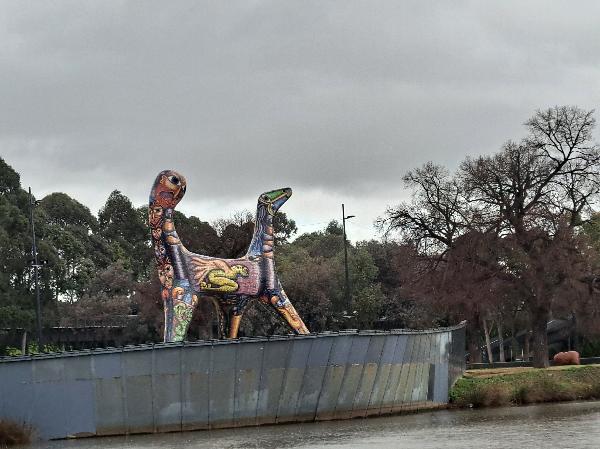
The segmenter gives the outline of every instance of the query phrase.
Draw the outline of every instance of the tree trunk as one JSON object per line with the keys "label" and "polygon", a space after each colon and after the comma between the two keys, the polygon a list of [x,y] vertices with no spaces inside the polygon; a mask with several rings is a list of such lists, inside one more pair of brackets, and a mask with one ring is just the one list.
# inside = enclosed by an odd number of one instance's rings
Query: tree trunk
{"label": "tree trunk", "polygon": [[548,314],[540,310],[532,319],[532,337],[533,355],[532,366],[538,368],[546,368],[549,366],[547,332],[547,320]]}
{"label": "tree trunk", "polygon": [[481,363],[482,361],[480,347],[479,332],[473,330],[467,333],[468,344],[469,358],[470,363]]}
{"label": "tree trunk", "polygon": [[499,346],[499,360],[500,362],[504,362],[506,361],[505,357],[504,346],[503,329],[502,320],[499,316],[498,318],[497,325],[498,334]]}
{"label": "tree trunk", "polygon": [[522,347],[520,346],[518,341],[516,337],[515,321],[511,320],[510,332],[511,346],[511,361],[512,361],[516,360],[519,356],[520,353],[522,353]]}
{"label": "tree trunk", "polygon": [[486,346],[487,353],[488,359],[488,363],[493,363],[493,356],[491,348],[490,331],[489,333],[490,330],[487,325],[487,321],[486,319],[482,319],[484,331]]}
{"label": "tree trunk", "polygon": [[27,353],[27,330],[24,330],[22,335],[21,346],[21,355],[26,355]]}
{"label": "tree trunk", "polygon": [[468,349],[469,353],[469,357],[470,363],[481,363],[482,361],[481,352],[479,348],[479,346],[473,339],[469,339]]}
{"label": "tree trunk", "polygon": [[577,329],[577,323],[575,314],[573,313],[572,317],[571,332],[570,336],[571,342],[571,346],[570,350],[579,351],[579,337]]}
{"label": "tree trunk", "polygon": [[523,360],[525,361],[529,361],[531,351],[530,348],[531,335],[531,331],[528,329],[526,334],[525,335],[524,339],[523,352]]}

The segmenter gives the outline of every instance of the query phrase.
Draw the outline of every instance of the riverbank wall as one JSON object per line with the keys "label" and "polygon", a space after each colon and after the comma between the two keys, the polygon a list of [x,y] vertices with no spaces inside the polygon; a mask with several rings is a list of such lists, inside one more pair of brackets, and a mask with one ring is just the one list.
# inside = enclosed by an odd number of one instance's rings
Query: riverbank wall
{"label": "riverbank wall", "polygon": [[465,323],[450,328],[415,331],[410,330],[345,332],[218,341],[161,344],[0,359],[0,417],[31,426],[43,439],[223,428],[281,423],[355,418],[444,406],[448,403],[450,388],[465,370]]}

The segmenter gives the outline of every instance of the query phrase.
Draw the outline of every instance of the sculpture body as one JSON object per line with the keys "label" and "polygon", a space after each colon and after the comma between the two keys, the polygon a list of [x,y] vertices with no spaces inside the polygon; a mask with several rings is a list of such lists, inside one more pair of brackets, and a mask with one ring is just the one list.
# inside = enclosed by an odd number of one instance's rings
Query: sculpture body
{"label": "sculpture body", "polygon": [[167,170],[158,174],[151,191],[149,202],[149,221],[158,268],[165,317],[164,342],[183,341],[199,296],[211,295],[219,316],[220,337],[237,338],[239,327],[245,308],[251,300],[257,299],[273,307],[296,334],[310,333],[286,295],[275,273],[273,245],[273,216],[291,195],[291,188],[281,189],[265,193],[259,196],[254,234],[246,256],[238,259],[221,259],[192,253],[183,246],[177,234],[173,220],[173,211],[186,192],[186,179],[175,171]]}

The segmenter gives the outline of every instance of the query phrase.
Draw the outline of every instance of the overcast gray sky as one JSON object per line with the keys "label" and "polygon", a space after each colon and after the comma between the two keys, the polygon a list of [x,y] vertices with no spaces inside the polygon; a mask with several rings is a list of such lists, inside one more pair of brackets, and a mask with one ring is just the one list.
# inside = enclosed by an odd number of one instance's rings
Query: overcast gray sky
{"label": "overcast gray sky", "polygon": [[97,212],[113,189],[121,190],[137,205],[144,204],[156,172],[166,168],[177,169],[188,178],[188,192],[179,209],[209,221],[241,209],[253,209],[259,192],[290,185],[295,194],[283,209],[306,231],[323,228],[329,220],[341,216],[340,203],[346,203],[348,213],[356,215],[347,231],[352,241],[375,236],[371,222],[389,206],[407,197],[400,180],[404,172],[429,160],[455,167],[464,156],[495,151],[508,139],[524,135],[522,124],[536,109],[564,103],[594,109],[600,101],[600,2],[498,1],[269,1],[65,1],[29,2],[0,0],[0,155],[21,174],[23,186],[31,186],[38,198],[54,191],[64,191]]}

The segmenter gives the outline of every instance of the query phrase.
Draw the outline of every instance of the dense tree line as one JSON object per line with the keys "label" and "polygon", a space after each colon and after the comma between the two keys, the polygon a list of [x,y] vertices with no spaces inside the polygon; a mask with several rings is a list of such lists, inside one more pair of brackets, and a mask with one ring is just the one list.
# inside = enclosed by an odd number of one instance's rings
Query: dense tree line
{"label": "dense tree line", "polygon": [[595,280],[600,271],[597,247],[599,216],[595,212],[600,190],[600,148],[591,140],[595,122],[592,111],[562,106],[538,112],[525,123],[528,133],[520,142],[508,141],[496,154],[465,159],[453,175],[442,166],[429,163],[406,174],[404,181],[413,194],[413,200],[387,210],[379,225],[389,232],[396,232],[401,242],[414,248],[415,263],[411,264],[411,296],[420,298],[438,309],[440,316],[469,319],[472,354],[476,354],[482,333],[489,343],[492,323],[497,325],[497,335],[501,340],[508,330],[524,329],[530,332],[533,361],[536,366],[548,366],[547,322],[556,317],[576,319],[583,331],[594,334],[600,331],[600,309],[595,293]]}
{"label": "dense tree line", "polygon": [[[600,152],[591,139],[595,122],[591,112],[572,107],[558,107],[536,113],[526,124],[529,134],[520,142],[509,141],[495,154],[465,160],[454,174],[432,162],[406,173],[404,181],[413,194],[412,200],[389,209],[378,222],[385,239],[348,244],[352,307],[348,309],[344,296],[344,238],[340,224],[332,220],[322,231],[298,235],[295,223],[281,212],[275,218],[277,268],[287,293],[312,332],[348,328],[389,328],[442,326],[468,320],[469,349],[472,360],[480,359],[480,349],[493,338],[512,339],[520,332],[526,331],[525,352],[531,347],[537,366],[547,364],[546,322],[553,318],[568,318],[577,323],[579,334],[593,340],[600,334],[600,308],[596,292],[600,274],[600,215],[593,210],[600,191]],[[88,208],[64,193],[53,193],[36,202],[33,212],[40,260],[44,262],[40,275],[44,326],[120,325],[126,328],[127,342],[161,341],[163,315],[157,276],[151,251],[146,206],[135,207],[123,193],[114,190],[96,216]],[[35,313],[28,193],[21,187],[19,174],[0,158],[0,328],[34,329]],[[229,259],[244,255],[253,233],[252,213],[240,211],[212,223],[175,211],[175,224],[185,246],[195,252]],[[289,332],[282,322],[258,301],[245,313],[240,332],[246,336]],[[211,302],[201,300],[187,338],[214,338],[217,325]]]}
{"label": "dense tree line", "polygon": [[[86,207],[64,193],[53,193],[36,202],[33,211],[39,259],[44,262],[39,274],[44,327],[57,326],[118,325],[127,327],[127,339],[132,343],[160,340],[163,316],[157,277],[150,245],[146,206],[136,207],[120,191],[113,191],[96,216]],[[370,327],[380,318],[385,296],[374,254],[378,253],[375,242],[349,245],[351,284],[354,298],[353,311],[348,311],[343,297],[344,279],[343,253],[344,241],[340,225],[333,220],[323,231],[301,235],[290,243],[290,239],[297,231],[296,224],[283,213],[278,213],[274,221],[278,269],[287,292],[313,332],[351,327]],[[34,329],[35,311],[28,194],[20,184],[20,176],[6,162],[0,159],[0,277],[0,328],[17,328]],[[175,221],[184,245],[195,252],[218,257],[231,258],[242,256],[250,243],[254,226],[251,212],[242,211],[211,223],[175,211]],[[241,328],[242,335],[260,335],[289,332],[281,320],[257,302],[247,312]],[[201,301],[188,334],[189,339],[215,337],[216,323],[210,301]]]}

